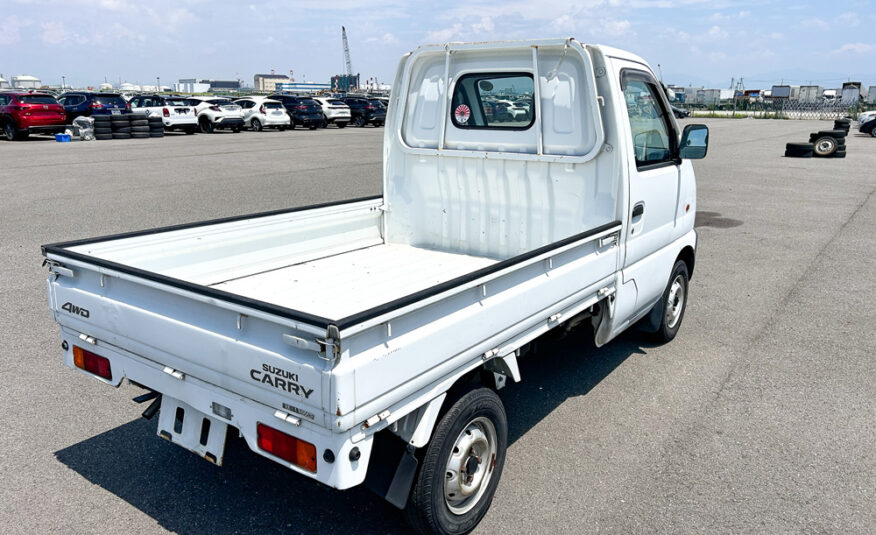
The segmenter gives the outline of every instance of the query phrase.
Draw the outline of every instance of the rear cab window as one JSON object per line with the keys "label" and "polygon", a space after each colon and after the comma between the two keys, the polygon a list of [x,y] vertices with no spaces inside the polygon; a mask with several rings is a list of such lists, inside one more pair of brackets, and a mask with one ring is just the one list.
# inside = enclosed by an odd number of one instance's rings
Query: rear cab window
{"label": "rear cab window", "polygon": [[524,130],[530,128],[536,119],[533,105],[527,109],[514,105],[515,100],[532,101],[534,90],[534,83],[531,73],[475,73],[463,75],[455,85],[450,113],[453,125],[462,129],[511,129]]}
{"label": "rear cab window", "polygon": [[58,104],[57,100],[53,97],[48,95],[23,95],[18,97],[19,102],[26,104]]}

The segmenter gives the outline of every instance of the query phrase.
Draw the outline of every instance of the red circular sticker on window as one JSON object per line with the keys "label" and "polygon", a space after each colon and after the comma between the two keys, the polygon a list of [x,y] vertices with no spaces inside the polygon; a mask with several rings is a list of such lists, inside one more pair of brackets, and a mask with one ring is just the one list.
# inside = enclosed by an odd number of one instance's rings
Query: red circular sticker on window
{"label": "red circular sticker on window", "polygon": [[471,116],[471,111],[469,107],[465,104],[461,104],[457,106],[454,112],[454,116],[457,123],[462,124],[466,124]]}

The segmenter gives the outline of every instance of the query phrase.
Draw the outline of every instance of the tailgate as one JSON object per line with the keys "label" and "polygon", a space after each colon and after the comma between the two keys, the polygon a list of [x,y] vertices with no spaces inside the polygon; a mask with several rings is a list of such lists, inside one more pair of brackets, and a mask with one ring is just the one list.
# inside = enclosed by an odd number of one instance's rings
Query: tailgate
{"label": "tailgate", "polygon": [[[328,361],[318,351],[325,348],[315,341],[325,336],[325,330],[237,303],[225,301],[220,291],[206,296],[183,288],[149,279],[147,272],[140,276],[64,256],[63,251],[46,250],[51,270],[48,285],[49,298],[54,319],[63,326],[158,364],[283,411],[289,412],[323,426],[331,425],[323,409],[327,404]],[[122,380],[114,377],[116,385]]]}

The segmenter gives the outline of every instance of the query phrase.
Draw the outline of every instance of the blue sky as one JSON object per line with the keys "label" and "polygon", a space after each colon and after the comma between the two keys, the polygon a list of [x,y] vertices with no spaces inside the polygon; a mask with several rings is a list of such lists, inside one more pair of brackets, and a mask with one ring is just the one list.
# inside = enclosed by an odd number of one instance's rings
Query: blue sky
{"label": "blue sky", "polygon": [[160,75],[163,84],[190,77],[233,79],[239,77],[251,84],[254,72],[293,72],[296,80],[325,82],[343,69],[340,26],[347,26],[354,72],[389,83],[400,55],[423,43],[454,41],[573,36],[581,41],[609,44],[640,54],[655,66],[661,64],[665,82],[729,88],[731,77],[743,77],[748,88],[766,87],[780,81],[837,87],[848,78],[876,85],[876,11],[872,2],[766,2],[719,0],[554,1],[480,0],[433,2],[393,0],[369,0],[232,2],[221,0],[0,0],[0,73],[7,78],[21,73],[39,76],[45,83],[59,84],[62,75],[74,85],[96,84],[105,80],[150,84]]}

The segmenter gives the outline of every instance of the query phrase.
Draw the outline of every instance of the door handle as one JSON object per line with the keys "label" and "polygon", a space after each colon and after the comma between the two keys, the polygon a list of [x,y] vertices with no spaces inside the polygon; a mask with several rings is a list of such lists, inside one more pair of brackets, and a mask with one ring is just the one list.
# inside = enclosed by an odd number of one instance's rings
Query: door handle
{"label": "door handle", "polygon": [[636,218],[642,216],[644,212],[644,203],[642,202],[638,202],[640,203],[635,204],[632,211],[632,218]]}

